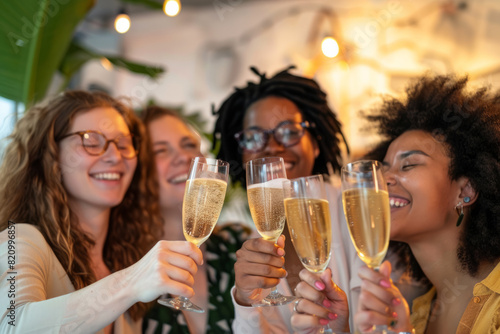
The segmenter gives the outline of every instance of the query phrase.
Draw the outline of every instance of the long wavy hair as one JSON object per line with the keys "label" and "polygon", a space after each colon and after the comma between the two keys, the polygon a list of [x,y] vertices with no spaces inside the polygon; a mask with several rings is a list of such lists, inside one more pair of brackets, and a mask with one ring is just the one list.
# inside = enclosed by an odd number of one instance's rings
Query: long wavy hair
{"label": "long wavy hair", "polygon": [[[488,88],[481,88],[470,92],[467,88],[468,77],[458,78],[451,76],[425,76],[420,78],[407,89],[405,100],[389,98],[384,101],[381,107],[366,115],[382,137],[382,142],[369,154],[372,158],[383,159],[390,143],[408,130],[422,130],[431,134],[445,146],[450,159],[449,174],[450,180],[456,180],[463,176],[468,178],[478,194],[476,201],[467,209],[457,251],[457,256],[464,270],[472,276],[476,275],[481,263],[494,263],[500,259],[500,178],[500,93],[492,93]],[[407,260],[414,277],[423,278],[423,273],[407,244],[398,243],[399,254]]]}
{"label": "long wavy hair", "polygon": [[[118,111],[123,117],[138,145],[137,166],[130,185],[121,204],[111,209],[109,226],[103,252],[104,262],[112,272],[128,267],[141,259],[159,238],[162,230],[158,204],[158,193],[156,188],[154,164],[147,157],[150,153],[150,146],[142,124],[129,107],[103,93],[90,93],[82,91],[68,91],[56,97],[44,105],[34,106],[17,123],[8,144],[0,171],[0,231],[6,229],[8,220],[37,226],[56,255],[77,290],[96,282],[96,278],[92,269],[89,250],[94,244],[92,238],[82,230],[75,215],[68,204],[68,195],[62,183],[58,139],[68,132],[75,115],[99,107],[111,107]],[[143,315],[148,307],[144,304],[138,302],[129,311],[132,318],[137,319]]]}

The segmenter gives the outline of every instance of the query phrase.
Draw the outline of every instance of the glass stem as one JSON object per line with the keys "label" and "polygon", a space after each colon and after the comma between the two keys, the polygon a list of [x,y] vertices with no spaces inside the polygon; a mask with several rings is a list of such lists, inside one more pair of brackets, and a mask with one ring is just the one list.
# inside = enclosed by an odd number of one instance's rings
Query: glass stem
{"label": "glass stem", "polygon": [[271,291],[269,295],[265,298],[272,299],[278,299],[276,298],[281,297],[281,295],[278,291],[277,286],[275,286]]}

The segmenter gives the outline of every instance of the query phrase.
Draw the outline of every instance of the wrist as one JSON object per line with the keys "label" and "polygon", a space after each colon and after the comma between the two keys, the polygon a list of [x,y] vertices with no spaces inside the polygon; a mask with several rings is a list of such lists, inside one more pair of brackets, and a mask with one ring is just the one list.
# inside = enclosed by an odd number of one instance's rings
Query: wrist
{"label": "wrist", "polygon": [[251,306],[251,300],[243,294],[242,294],[240,289],[236,288],[235,287],[234,294],[234,299],[238,305],[247,307]]}

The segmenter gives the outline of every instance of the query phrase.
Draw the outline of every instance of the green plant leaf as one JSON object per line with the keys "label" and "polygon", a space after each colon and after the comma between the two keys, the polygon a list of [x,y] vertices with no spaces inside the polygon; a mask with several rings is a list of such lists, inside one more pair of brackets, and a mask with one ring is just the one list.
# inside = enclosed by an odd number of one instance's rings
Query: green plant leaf
{"label": "green plant leaf", "polygon": [[122,2],[132,3],[137,4],[145,5],[149,7],[154,9],[158,9],[162,10],[163,8],[163,2],[160,2],[152,0],[122,0]]}
{"label": "green plant leaf", "polygon": [[98,53],[91,50],[83,46],[72,40],[67,52],[59,67],[59,72],[64,76],[65,80],[62,86],[62,88],[66,87],[69,81],[76,72],[89,60],[107,58],[112,64],[116,66],[138,74],[143,74],[155,79],[165,71],[162,67],[145,65],[127,60],[121,57],[112,56]]}
{"label": "green plant leaf", "polygon": [[94,0],[69,1],[65,0],[24,0],[22,1],[1,1],[0,6],[0,55],[0,96],[29,105],[43,98],[55,72],[64,56],[72,37],[74,29],[80,20],[84,17],[94,4]]}

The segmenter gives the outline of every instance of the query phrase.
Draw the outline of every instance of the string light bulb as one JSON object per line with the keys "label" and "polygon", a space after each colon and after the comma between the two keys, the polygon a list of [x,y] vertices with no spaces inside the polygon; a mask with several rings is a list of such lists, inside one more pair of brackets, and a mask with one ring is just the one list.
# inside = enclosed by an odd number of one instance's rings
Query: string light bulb
{"label": "string light bulb", "polygon": [[130,29],[131,23],[130,17],[128,16],[124,10],[121,10],[119,14],[116,18],[114,24],[115,30],[119,33],[123,34],[127,32]]}
{"label": "string light bulb", "polygon": [[321,48],[324,55],[329,58],[333,58],[337,56],[339,53],[339,47],[338,43],[334,38],[330,37],[325,37],[322,42],[321,44]]}
{"label": "string light bulb", "polygon": [[164,2],[163,9],[164,13],[168,16],[172,17],[177,16],[181,9],[181,5],[180,0],[165,0]]}

